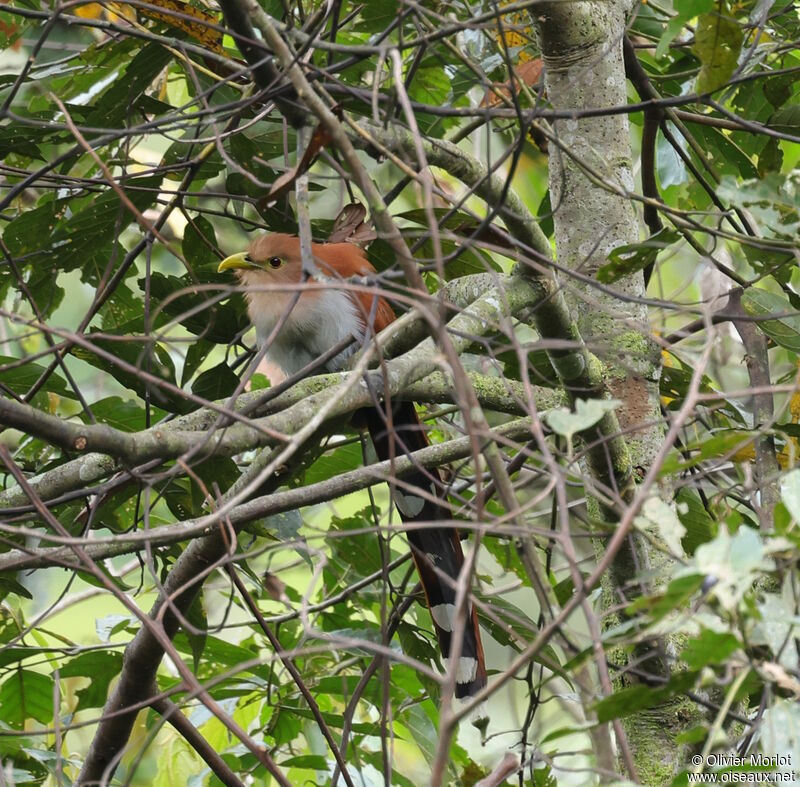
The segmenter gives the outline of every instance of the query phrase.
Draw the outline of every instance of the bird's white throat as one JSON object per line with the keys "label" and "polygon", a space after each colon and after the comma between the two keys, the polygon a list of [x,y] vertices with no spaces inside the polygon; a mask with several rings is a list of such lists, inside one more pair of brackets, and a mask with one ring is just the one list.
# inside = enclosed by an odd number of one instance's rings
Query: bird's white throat
{"label": "bird's white throat", "polygon": [[[319,287],[303,292],[298,299],[296,292],[271,288],[259,288],[248,284],[248,313],[255,328],[259,347],[269,344],[266,354],[267,359],[278,366],[288,375],[292,375],[342,341],[351,337],[363,339],[363,323],[355,305],[347,293],[340,290]],[[359,346],[355,344],[330,360],[321,371],[332,371],[340,369],[346,359]],[[282,322],[278,333],[272,338],[273,330]]]}

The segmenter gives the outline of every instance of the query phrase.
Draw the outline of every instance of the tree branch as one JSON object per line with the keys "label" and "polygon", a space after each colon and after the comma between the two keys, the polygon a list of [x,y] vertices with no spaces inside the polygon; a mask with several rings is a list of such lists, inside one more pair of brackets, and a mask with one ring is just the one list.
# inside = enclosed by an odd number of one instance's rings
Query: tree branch
{"label": "tree branch", "polygon": [[[236,530],[250,522],[287,511],[333,499],[380,483],[391,482],[420,466],[428,469],[470,456],[470,437],[465,437],[432,445],[415,452],[337,475],[319,483],[254,498],[232,508],[225,517]],[[78,538],[73,539],[43,534],[41,530],[0,524],[0,531],[19,536],[29,536],[66,545],[47,549],[16,549],[0,555],[0,572],[18,571],[55,566],[81,568],[69,544],[81,544],[88,556],[95,561],[139,551],[146,546],[161,546],[213,535],[220,527],[219,516],[212,514],[153,529],[112,536],[88,539]],[[494,438],[513,442],[530,438],[530,419],[524,418],[493,428]]]}
{"label": "tree branch", "polygon": [[[17,428],[69,451],[101,453],[120,458],[125,465],[135,466],[153,459],[173,458],[193,450],[204,455],[230,456],[260,446],[275,444],[277,435],[286,438],[302,427],[325,402],[338,396],[347,385],[349,372],[306,378],[270,403],[266,409],[274,414],[225,427],[215,411],[200,411],[138,433],[125,432],[106,425],[73,423],[8,399],[0,399],[0,424]],[[504,315],[524,311],[538,296],[537,287],[515,287],[503,296],[499,288],[486,291],[448,323],[456,349],[460,352],[470,349],[474,337],[486,335]],[[434,371],[437,364],[434,344],[429,340],[385,364],[388,382],[384,383],[381,372],[370,372],[372,388],[393,398]],[[77,481],[82,486],[106,475],[115,465],[111,462],[88,456],[80,467],[58,468],[58,483],[48,483],[50,493],[61,494]],[[369,387],[359,386],[340,398],[329,417],[336,418],[373,403]],[[251,408],[264,392],[252,392],[239,397],[235,404],[236,411]],[[13,489],[0,494],[0,506],[5,507],[21,503],[21,498]],[[482,278],[474,283],[464,283],[462,292],[470,290],[477,294],[486,280]],[[406,341],[415,328],[399,320],[403,335],[394,342]],[[375,339],[382,352],[385,339],[395,334],[390,326]],[[499,392],[497,383],[484,387]]]}

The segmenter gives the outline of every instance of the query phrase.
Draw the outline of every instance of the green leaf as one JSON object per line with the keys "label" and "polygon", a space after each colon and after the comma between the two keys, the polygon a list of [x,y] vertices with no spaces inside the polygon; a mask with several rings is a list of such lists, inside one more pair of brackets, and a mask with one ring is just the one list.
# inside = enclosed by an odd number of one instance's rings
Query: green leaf
{"label": "green leaf", "polygon": [[[407,86],[409,97],[413,102],[433,107],[451,106],[452,102],[450,76],[445,67],[445,63],[436,58],[428,58],[414,72],[410,85]],[[442,117],[416,108],[414,115],[421,134],[437,137],[441,137],[447,129],[455,124],[455,119]]]}
{"label": "green leaf", "polygon": [[[376,535],[372,531],[375,527],[369,508],[351,517],[342,518],[334,516],[331,521],[330,532],[326,540],[336,558],[342,563],[356,570],[356,576],[366,576],[380,569],[382,563],[379,545]],[[347,535],[351,531],[358,531],[351,535]]]}
{"label": "green leaf", "polygon": [[[237,302],[216,303],[216,294],[206,289],[200,289],[187,277],[168,276],[160,273],[152,273],[150,279],[150,293],[157,312],[177,321],[193,334],[213,343],[228,344],[248,325],[244,311]],[[146,282],[142,278],[139,282],[140,287],[144,292]],[[219,279],[215,276],[214,283],[219,284]]]}
{"label": "green leaf", "polygon": [[[445,273],[447,281],[467,275],[493,270],[500,271],[501,267],[488,255],[481,251],[474,243],[471,235],[478,229],[478,223],[472,215],[463,211],[451,211],[436,207],[434,214],[440,227],[456,234],[463,242],[445,236],[440,238],[440,248],[445,261]],[[404,212],[396,217],[427,228],[430,220],[429,213],[421,208]],[[432,259],[434,255],[434,246],[432,240],[427,240],[419,246],[416,253],[420,259]],[[380,247],[373,244],[370,248],[370,254],[377,253]],[[381,264],[376,265],[380,271],[389,265]],[[394,254],[389,251],[390,260]]]}
{"label": "green leaf", "polygon": [[798,180],[796,175],[785,176],[776,172],[770,172],[763,177],[741,181],[732,176],[724,176],[716,189],[720,198],[734,205],[745,207],[762,223],[779,235],[795,240],[800,228],[800,218],[798,214]]}
{"label": "green leaf", "polygon": [[[318,694],[343,696],[348,699],[353,696],[354,692],[361,680],[362,675],[351,675],[342,674],[326,677],[321,677],[315,684],[315,692]],[[378,687],[372,686],[366,686],[366,692],[363,696],[370,701],[379,700]]]}
{"label": "green leaf", "polygon": [[0,667],[5,667],[10,664],[18,663],[20,667],[25,660],[40,657],[42,652],[40,648],[29,646],[4,646],[0,651]]}
{"label": "green leaf", "polygon": [[553,586],[553,589],[556,600],[560,606],[564,606],[569,600],[575,592],[573,577],[568,576],[563,579]]}
{"label": "green leaf", "polygon": [[412,100],[435,107],[439,107],[446,104],[450,91],[450,78],[445,70],[444,64],[435,60],[429,60],[424,62],[414,73],[412,81],[408,89],[409,96]]}
{"label": "green leaf", "polygon": [[[435,647],[431,639],[423,636],[421,631],[418,627],[402,621],[397,627],[397,634],[404,654],[424,664],[435,664],[438,668],[443,669],[439,648]],[[423,676],[419,676],[422,681]]]}
{"label": "green leaf", "polygon": [[761,178],[767,177],[770,172],[780,171],[784,160],[783,152],[779,139],[773,138],[768,139],[764,147],[758,155],[758,162],[757,171],[755,175]]}
{"label": "green leaf", "polygon": [[112,637],[116,634],[126,630],[130,633],[135,634],[134,625],[135,618],[129,615],[114,614],[110,614],[102,618],[96,619],[95,624],[95,628],[98,638],[103,642],[108,643]]}
{"label": "green leaf", "polygon": [[51,676],[25,669],[18,669],[13,671],[0,687],[0,718],[14,728],[21,729],[28,718],[49,726],[54,716],[54,682]]}
{"label": "green leaf", "polygon": [[662,59],[667,51],[670,43],[674,40],[687,21],[701,14],[710,12],[714,5],[714,0],[676,0],[673,4],[676,14],[667,24],[662,34],[656,49],[655,56],[656,61]]}
{"label": "green leaf", "polygon": [[210,401],[222,399],[233,394],[240,380],[224,361],[216,366],[200,374],[193,383],[192,388],[193,393]]}
{"label": "green leaf", "polygon": [[363,465],[362,449],[360,442],[354,442],[339,447],[326,453],[314,461],[304,474],[304,484],[308,485],[320,482],[342,473],[359,468]]}
{"label": "green leaf", "polygon": [[221,492],[226,491],[238,476],[238,469],[232,459],[225,457],[213,457],[193,467],[194,474],[201,483],[194,478],[174,478],[163,491],[163,497],[173,515],[180,519],[199,516],[208,512],[207,493],[213,495],[215,486],[219,487]]}
{"label": "green leaf", "polygon": [[[748,315],[757,319],[756,326],[777,344],[794,352],[800,353],[800,315],[785,296],[776,294],[757,287],[749,287],[742,295],[742,305]],[[782,315],[774,319],[762,319],[774,315]]]}
{"label": "green leaf", "polygon": [[694,569],[694,573],[688,573],[670,581],[666,589],[648,596],[641,596],[632,603],[629,608],[631,613],[643,610],[648,610],[656,623],[674,610],[684,608],[692,597],[701,587],[705,579],[704,573]]}
{"label": "green leaf", "polygon": [[[202,269],[212,265],[215,270],[219,260],[214,252],[218,247],[215,231],[212,224],[204,216],[194,216],[185,229],[182,244],[182,252],[187,263],[194,269]],[[232,141],[238,139],[240,135],[232,137]]]}
{"label": "green leaf", "polygon": [[606,400],[596,399],[587,400],[577,399],[575,403],[575,412],[571,412],[565,408],[555,408],[543,414],[543,418],[554,432],[570,439],[576,434],[590,428],[599,422],[607,413],[611,412],[621,405],[621,401],[613,399]]}
{"label": "green leaf", "polygon": [[19,582],[11,576],[0,576],[0,600],[6,598],[9,594],[23,598],[33,600],[33,595]]}
{"label": "green leaf", "polygon": [[716,458],[726,458],[738,461],[750,461],[753,456],[753,442],[761,436],[761,432],[757,431],[740,429],[729,429],[716,432],[709,436],[705,436],[702,440],[686,445],[686,450],[691,453],[690,458],[685,459],[676,452],[668,456],[663,463],[661,470],[663,476],[674,474],[696,466],[709,459]]}
{"label": "green leaf", "polygon": [[[28,286],[39,308],[47,317],[60,302],[64,292],[56,283],[57,273],[82,268],[82,280],[96,286],[111,259],[123,257],[124,250],[115,239],[135,218],[129,207],[123,205],[116,193],[109,189],[95,198],[89,199],[77,197],[47,202],[33,210],[24,212],[5,227],[4,238],[11,254],[22,261],[30,271]],[[141,213],[155,201],[161,178],[145,177],[132,177],[121,183],[128,199]],[[3,278],[11,274],[3,265],[0,269],[0,292],[3,287]]]}
{"label": "green leaf", "polygon": [[[90,404],[91,411],[98,423],[104,423],[122,431],[131,432],[138,431],[146,427],[146,412],[143,406],[129,399],[125,400],[117,396],[111,396]],[[150,423],[155,423],[166,415],[165,411],[151,406]],[[82,412],[81,417],[86,424],[90,422],[88,414]]]}
{"label": "green leaf", "polygon": [[552,238],[554,231],[554,226],[553,213],[550,198],[549,189],[542,199],[536,211],[536,216],[542,231],[548,238]]}
{"label": "green leaf", "polygon": [[[682,363],[677,357],[670,355],[667,362],[662,368],[660,384],[660,393],[662,397],[682,401],[685,397],[692,382],[694,369]],[[700,393],[716,393],[710,377],[703,374],[700,385]]]}
{"label": "green leaf", "polygon": [[681,542],[687,555],[692,555],[700,544],[707,542],[713,537],[717,529],[715,521],[706,510],[698,494],[692,490],[685,488],[680,488],[676,496],[676,506],[679,518],[687,531]]}
{"label": "green leaf", "polygon": [[303,726],[303,721],[294,708],[279,707],[274,714],[269,725],[268,732],[274,739],[276,745],[291,743],[299,736]]}
{"label": "green leaf", "polygon": [[412,703],[400,717],[401,722],[406,726],[427,762],[432,763],[435,756],[438,733],[435,725],[420,704]]}
{"label": "green leaf", "polygon": [[[143,330],[144,326],[142,298],[140,294],[135,292],[122,281],[115,287],[114,291],[99,312],[103,330],[112,333],[121,327],[140,321]],[[152,327],[159,327],[159,321],[157,316],[156,320],[152,322]]]}
{"label": "green leaf", "polygon": [[796,136],[800,134],[800,103],[794,103],[780,109],[771,115],[767,124],[774,130],[782,133]]}
{"label": "green leaf", "polygon": [[[128,336],[117,340],[94,338],[93,343],[97,348],[125,362],[136,369],[143,370],[176,386],[174,364],[168,350],[160,344],[141,337]],[[179,394],[164,390],[155,382],[149,383],[144,380],[137,371],[121,367],[108,357],[102,356],[89,349],[75,346],[71,351],[74,356],[109,374],[121,384],[135,392],[144,399],[148,389],[152,400],[164,409],[177,413],[186,413],[194,406]]]}
{"label": "green leaf", "polygon": [[763,644],[769,647],[773,655],[773,659],[786,669],[795,672],[798,666],[798,654],[796,649],[786,645],[792,641],[793,630],[797,627],[798,620],[795,614],[793,599],[774,593],[765,593],[757,605],[760,618],[756,623],[748,637],[748,642],[750,646]]}
{"label": "green leaf", "polygon": [[203,655],[208,635],[208,621],[205,606],[205,594],[201,591],[194,599],[186,615],[187,619],[191,626],[191,630],[187,629],[186,634],[192,653],[194,673],[198,672],[200,661]]}
{"label": "green leaf", "polygon": [[[135,516],[141,516],[141,511],[137,506],[139,495],[139,487],[136,482],[131,481],[121,485],[100,497],[99,504],[95,511],[92,521],[93,529],[107,528],[117,533],[123,532],[131,527]],[[77,521],[80,526],[84,523],[84,519],[82,518]]]}
{"label": "green leaf", "polygon": [[726,610],[733,611],[759,576],[774,569],[774,561],[768,557],[764,542],[759,534],[750,527],[741,526],[734,536],[730,536],[726,528],[721,528],[717,536],[711,541],[698,547],[693,558],[685,568],[678,571],[679,575],[696,576],[700,574],[714,581],[709,590]]}
{"label": "green leaf", "polygon": [[[180,136],[166,151],[161,162],[161,166],[166,172],[166,176],[169,180],[180,182],[184,176],[185,165],[188,160],[202,150],[202,145],[195,141],[196,131],[192,129]],[[216,177],[224,169],[225,165],[218,150],[214,150],[210,155],[204,156],[200,162],[195,164],[193,172],[193,183],[198,184]],[[157,113],[158,109],[154,108],[152,112]],[[166,109],[171,109],[167,105]]]}
{"label": "green leaf", "polygon": [[[410,779],[399,772],[397,762],[392,763],[391,781],[392,787],[419,787],[419,779]],[[361,758],[364,762],[372,765],[377,772],[381,772],[384,767],[383,752],[371,752],[361,751]],[[352,765],[348,765],[349,772],[354,785],[367,785],[376,783],[370,777],[370,773],[365,773],[363,768],[360,772]],[[407,764],[403,763],[399,767],[406,767],[410,770],[414,769],[414,763]],[[451,754],[455,745],[451,745]],[[466,785],[469,782],[461,782]]]}
{"label": "green leaf", "polygon": [[[248,524],[246,530],[268,538],[275,538],[283,543],[300,539],[300,531],[303,525],[302,517],[298,509],[275,514]],[[300,550],[301,555],[308,559],[308,550]]]}
{"label": "green leaf", "polygon": [[668,228],[664,228],[643,242],[623,245],[612,250],[608,256],[610,261],[598,269],[596,278],[600,283],[609,284],[614,282],[626,275],[630,275],[655,263],[657,255],[663,250],[679,240],[683,237],[677,232]]}
{"label": "green leaf", "polygon": [[250,391],[264,390],[271,387],[271,382],[264,374],[256,372],[250,378]]}
{"label": "green leaf", "polygon": [[[681,744],[701,744],[708,736],[709,731],[707,725],[700,724],[692,727],[676,736],[676,743]],[[675,782],[672,783],[674,786]]]}
{"label": "green leaf", "polygon": [[[558,781],[550,766],[546,764],[540,765],[538,763],[533,772],[533,787],[558,787]],[[624,787],[623,783],[620,787]]]}
{"label": "green leaf", "polygon": [[556,728],[551,732],[547,733],[539,742],[540,745],[578,734],[584,733],[595,725],[591,722],[584,722],[581,724],[573,724],[569,726]]}
{"label": "green leaf", "polygon": [[328,764],[326,758],[320,755],[300,755],[286,759],[279,763],[283,767],[290,767],[313,770],[324,771],[328,771]]}
{"label": "green leaf", "polygon": [[784,504],[795,522],[800,523],[800,468],[795,468],[784,475],[781,480],[781,496]]}
{"label": "green leaf", "polygon": [[77,691],[78,701],[75,711],[93,707],[102,707],[105,703],[110,682],[118,676],[122,668],[123,658],[122,653],[112,650],[85,652],[71,659],[61,667],[59,673],[61,678],[80,677],[89,679],[89,685]]}
{"label": "green leaf", "polygon": [[758,173],[751,158],[732,138],[716,128],[698,123],[692,123],[691,130],[699,144],[702,148],[708,161],[714,165],[722,175],[731,175],[740,178],[756,178]]}
{"label": "green leaf", "polygon": [[[242,167],[243,171],[251,176],[251,183],[263,193],[267,192],[274,181],[278,178],[279,174],[276,170],[266,164],[266,160],[273,157],[268,150],[264,150],[263,141],[256,141],[243,134],[236,134],[229,139],[229,147],[232,158]],[[253,178],[262,184],[253,183]]]}
{"label": "green leaf", "polygon": [[760,179],[754,178],[743,180],[739,180],[731,176],[724,177],[720,182],[718,189],[721,198],[743,207],[750,207],[759,203],[766,204],[775,203],[788,208],[797,208],[796,186],[795,179],[781,174],[773,172]]}
{"label": "green leaf", "polygon": [[[42,150],[42,146],[58,133],[54,129],[42,128],[26,128],[17,123],[9,124],[0,127],[0,158],[4,159],[15,154],[34,160],[45,160],[45,156]],[[26,113],[20,113],[23,117]]]}
{"label": "green leaf", "polygon": [[[120,258],[124,253],[124,249],[113,241],[123,229],[135,221],[135,216],[128,206],[123,204],[116,192],[110,189],[91,201],[81,210],[73,214],[67,211],[52,236],[48,245],[61,270],[69,270],[80,267],[84,270],[84,280],[90,283],[97,284],[111,257],[110,250],[114,249]],[[131,177],[120,184],[128,200],[141,213],[155,202],[161,182],[160,178],[148,177]]]}
{"label": "green leaf", "polygon": [[776,698],[771,706],[765,710],[763,717],[759,726],[759,734],[762,753],[768,757],[788,758],[792,770],[797,766],[792,764],[800,761],[800,708],[794,698]]}
{"label": "green leaf", "polygon": [[790,284],[793,273],[797,268],[793,254],[789,251],[783,251],[758,248],[744,243],[741,247],[748,262],[758,273],[771,276],[783,284]]}
{"label": "green leaf", "polygon": [[[351,732],[363,735],[376,735],[380,733],[376,723],[368,722],[356,722],[351,725]],[[328,727],[339,729],[343,727],[343,717],[341,712],[337,713],[327,712],[322,711],[321,714],[323,720]],[[310,709],[302,707],[292,707],[287,710],[291,715],[316,722],[315,716]],[[287,709],[283,706],[281,706],[281,712]]]}
{"label": "green leaf", "polygon": [[652,532],[662,541],[673,555],[679,557],[683,556],[682,540],[686,533],[686,530],[673,507],[659,498],[651,496],[642,505],[640,514],[635,517],[634,522],[635,527],[644,532]]}
{"label": "green leaf", "polygon": [[390,24],[398,15],[400,8],[395,0],[371,0],[360,7],[359,22],[356,29],[363,30],[372,33],[382,32],[388,28]]}
{"label": "green leaf", "polygon": [[[686,164],[673,145],[663,134],[658,134],[656,142],[656,163],[658,180],[663,190],[673,185],[679,185],[688,181],[689,177]],[[682,151],[686,152],[688,144],[683,136],[678,133],[671,122],[665,121]]]}
{"label": "green leaf", "polygon": [[189,345],[184,361],[181,377],[181,387],[185,387],[188,382],[206,359],[214,346],[211,342],[199,338]]}
{"label": "green leaf", "polygon": [[733,634],[716,632],[708,629],[703,629],[700,635],[689,640],[681,655],[682,660],[686,663],[690,670],[697,671],[706,665],[721,664],[731,655],[741,648],[741,643]]}
{"label": "green leaf", "polygon": [[[521,643],[527,642],[536,632],[535,621],[531,621],[523,608],[504,598],[496,596],[491,596],[491,603],[493,607],[493,615],[488,615],[478,610],[478,617],[482,627],[488,630],[494,639],[503,645],[518,651],[521,650]],[[548,662],[548,669],[551,665],[548,660],[555,655],[549,651],[543,660]],[[553,664],[559,664],[559,659],[557,655],[553,660]],[[539,656],[533,659],[538,660]]]}
{"label": "green leaf", "polygon": [[32,209],[22,212],[4,228],[3,239],[10,253],[15,257],[21,258],[36,252],[42,253],[41,240],[50,237],[67,211],[67,200],[49,200]]}
{"label": "green leaf", "polygon": [[621,689],[597,703],[595,709],[598,723],[603,723],[632,715],[642,710],[660,705],[675,696],[684,694],[693,687],[696,677],[693,672],[681,672],[673,675],[667,683],[662,686],[654,687],[639,685]]}
{"label": "green leaf", "polygon": [[[25,396],[45,371],[45,366],[32,362],[26,362],[19,366],[21,359],[8,356],[0,356],[0,377],[4,385],[20,396]],[[59,374],[55,372],[49,376],[44,388],[45,391],[70,399],[75,399],[76,395]]]}
{"label": "green leaf", "polygon": [[87,126],[116,128],[124,124],[125,118],[137,104],[144,92],[167,64],[173,56],[169,50],[159,44],[147,44],[129,61],[123,78],[117,78],[96,102],[86,119]]}

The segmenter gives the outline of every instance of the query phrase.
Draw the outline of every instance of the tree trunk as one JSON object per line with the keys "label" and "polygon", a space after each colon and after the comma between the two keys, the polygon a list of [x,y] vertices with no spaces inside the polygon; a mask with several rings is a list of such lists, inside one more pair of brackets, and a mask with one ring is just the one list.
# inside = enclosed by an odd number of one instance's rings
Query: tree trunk
{"label": "tree trunk", "polygon": [[[550,162],[549,179],[558,263],[563,268],[580,275],[562,274],[568,301],[585,342],[605,362],[608,390],[623,403],[616,412],[635,468],[642,474],[648,469],[664,439],[659,399],[660,353],[650,334],[643,276],[640,272],[623,278],[610,287],[598,287],[594,276],[614,248],[640,241],[640,227],[634,203],[629,196],[634,190],[629,122],[625,113],[580,117],[588,109],[626,105],[626,80],[622,48],[628,4],[621,2],[555,3],[536,6],[536,22],[543,57],[546,93],[554,109],[575,111],[575,117],[555,121],[549,148]],[[683,700],[632,717],[625,727],[639,778],[647,785],[668,782],[686,755],[675,741],[678,733],[687,726]],[[619,595],[647,568],[664,577],[665,558],[637,537],[630,536],[627,549],[620,552],[611,572],[607,602],[619,603]],[[670,643],[662,643],[661,656],[637,665],[661,677],[668,672]],[[589,500],[589,514],[596,520],[605,518],[596,500]],[[626,685],[635,679],[623,673],[618,681]],[[614,662],[623,657],[615,652]]]}

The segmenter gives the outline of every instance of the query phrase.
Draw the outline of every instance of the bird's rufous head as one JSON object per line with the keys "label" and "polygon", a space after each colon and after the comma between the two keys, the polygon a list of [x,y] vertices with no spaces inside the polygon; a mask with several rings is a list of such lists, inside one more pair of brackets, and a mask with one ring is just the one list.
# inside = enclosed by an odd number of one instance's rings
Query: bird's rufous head
{"label": "bird's rufous head", "polygon": [[218,265],[218,272],[233,270],[245,284],[265,283],[280,284],[295,284],[300,282],[302,277],[302,263],[299,238],[286,234],[275,233],[260,236],[252,241],[247,251],[234,254],[227,257]]}
{"label": "bird's rufous head", "polygon": [[[355,310],[356,320],[363,326],[369,320],[376,331],[380,331],[396,317],[385,299],[372,292],[348,288],[337,283],[355,276],[371,276],[375,270],[359,247],[350,243],[312,243],[312,257],[315,270],[308,277],[304,277],[299,237],[286,234],[275,233],[262,235],[252,241],[247,251],[231,255],[218,264],[218,272],[234,271],[244,286],[249,306],[248,312],[253,322],[290,311],[293,319],[301,321],[323,300],[339,304],[328,311],[340,320],[352,311],[347,308],[342,309],[340,299],[343,292]],[[301,292],[300,297],[296,299],[299,284]]]}

